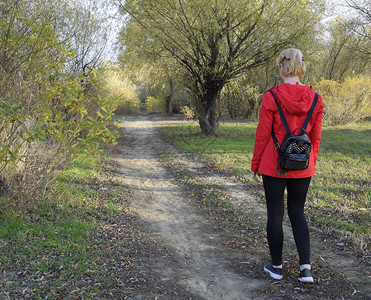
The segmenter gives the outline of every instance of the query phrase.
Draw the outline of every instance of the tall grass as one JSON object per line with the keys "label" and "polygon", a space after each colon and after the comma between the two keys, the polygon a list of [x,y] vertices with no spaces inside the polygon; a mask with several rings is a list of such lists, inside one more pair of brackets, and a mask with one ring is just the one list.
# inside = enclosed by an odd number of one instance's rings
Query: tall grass
{"label": "tall grass", "polygon": [[[310,218],[319,228],[338,231],[341,237],[352,238],[363,251],[367,251],[367,244],[370,240],[371,230],[369,225],[371,221],[370,208],[370,185],[369,176],[371,169],[371,141],[370,137],[371,129],[371,122],[366,122],[357,124],[323,128],[320,150],[316,168],[316,174],[313,179],[308,198],[307,204]],[[202,135],[197,124],[182,124],[163,128],[163,133],[166,139],[172,142],[182,150],[193,155],[214,167],[219,171],[237,178],[245,183],[248,188],[256,189],[250,178],[250,168],[254,145],[256,127],[257,123],[225,123],[220,126],[217,137],[206,137]],[[262,188],[259,193],[263,193]]]}

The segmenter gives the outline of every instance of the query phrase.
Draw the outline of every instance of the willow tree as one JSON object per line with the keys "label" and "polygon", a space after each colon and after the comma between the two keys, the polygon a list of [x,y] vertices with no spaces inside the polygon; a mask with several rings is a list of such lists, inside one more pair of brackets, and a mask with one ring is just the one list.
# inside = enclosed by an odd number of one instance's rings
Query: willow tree
{"label": "willow tree", "polygon": [[153,52],[157,55],[146,55],[150,59],[158,59],[158,55],[168,60],[168,64],[174,66],[183,73],[186,78],[182,83],[192,92],[200,126],[202,131],[206,135],[211,135],[216,133],[219,124],[218,115],[218,100],[223,87],[228,81],[264,64],[284,48],[295,44],[304,36],[312,33],[314,27],[318,20],[319,1],[305,0],[171,0],[128,0],[120,2],[121,10],[127,18],[122,34],[123,43],[125,51],[138,51],[144,55]]}

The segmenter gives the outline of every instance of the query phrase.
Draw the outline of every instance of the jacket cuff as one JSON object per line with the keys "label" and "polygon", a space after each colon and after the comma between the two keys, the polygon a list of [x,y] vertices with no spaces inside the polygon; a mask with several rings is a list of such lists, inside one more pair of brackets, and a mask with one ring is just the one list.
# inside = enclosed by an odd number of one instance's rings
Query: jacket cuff
{"label": "jacket cuff", "polygon": [[253,172],[258,172],[258,167],[253,167],[252,165],[251,170]]}

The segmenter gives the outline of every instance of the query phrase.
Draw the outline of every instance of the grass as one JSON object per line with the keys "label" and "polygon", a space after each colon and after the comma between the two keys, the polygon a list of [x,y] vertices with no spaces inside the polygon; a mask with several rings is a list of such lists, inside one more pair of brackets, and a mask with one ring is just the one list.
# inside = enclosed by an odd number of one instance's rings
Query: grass
{"label": "grass", "polygon": [[103,284],[87,284],[83,282],[93,282],[93,276],[96,283],[109,282],[112,278],[102,273],[102,264],[96,263],[104,257],[108,257],[105,249],[107,241],[97,241],[96,232],[101,230],[109,223],[111,218],[121,214],[125,208],[127,196],[120,185],[104,177],[100,166],[102,162],[97,158],[90,157],[71,166],[58,175],[54,185],[47,191],[45,199],[31,212],[21,214],[15,211],[4,212],[0,214],[0,293],[4,292],[16,298],[28,295],[34,298],[59,298],[63,295],[71,295],[71,298],[92,298],[92,295],[104,295]]}
{"label": "grass", "polygon": [[[371,141],[370,137],[371,129],[371,122],[332,127],[323,127],[320,151],[316,169],[316,174],[312,182],[308,198],[308,210],[310,219],[320,227],[324,226],[330,229],[336,229],[344,236],[351,235],[362,251],[366,251],[367,244],[363,240],[369,240],[371,232],[370,225],[371,221],[370,208],[370,189],[369,176],[371,169]],[[255,134],[257,123],[225,123],[220,125],[217,136],[211,137],[206,137],[202,135],[198,124],[183,124],[164,127],[163,131],[164,137],[184,151],[193,155],[219,171],[235,177],[244,182],[249,187],[253,188],[254,184],[250,178],[250,166],[253,153]],[[263,193],[261,188],[259,193]]]}

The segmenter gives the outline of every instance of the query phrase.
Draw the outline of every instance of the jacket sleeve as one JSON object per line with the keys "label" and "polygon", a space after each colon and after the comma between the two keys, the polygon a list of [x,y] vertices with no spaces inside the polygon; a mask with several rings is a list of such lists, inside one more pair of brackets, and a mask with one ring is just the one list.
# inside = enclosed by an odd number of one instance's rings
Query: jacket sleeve
{"label": "jacket sleeve", "polygon": [[263,97],[261,106],[259,114],[259,121],[256,132],[255,144],[254,148],[254,152],[251,164],[251,171],[258,172],[258,170],[262,155],[270,139],[273,126],[273,119],[274,113],[272,109],[272,103],[274,102],[273,98],[270,93],[266,93]]}
{"label": "jacket sleeve", "polygon": [[319,96],[319,100],[318,102],[319,108],[315,116],[315,118],[313,126],[309,134],[309,137],[312,143],[313,147],[314,162],[316,162],[318,156],[320,143],[321,137],[321,133],[323,114],[323,103],[322,98],[323,97]]}

